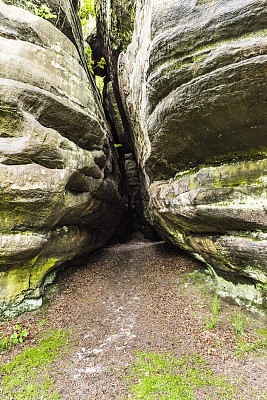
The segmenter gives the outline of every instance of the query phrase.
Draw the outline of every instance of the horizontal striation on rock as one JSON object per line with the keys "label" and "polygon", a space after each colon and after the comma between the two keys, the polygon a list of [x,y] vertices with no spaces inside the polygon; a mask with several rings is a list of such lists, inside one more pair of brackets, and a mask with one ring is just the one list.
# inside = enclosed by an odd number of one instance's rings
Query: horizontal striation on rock
{"label": "horizontal striation on rock", "polygon": [[169,0],[163,3],[157,0],[153,2],[153,13],[151,23],[150,63],[149,70],[156,67],[157,64],[169,63],[169,60],[173,57],[177,58],[207,47],[217,45],[224,41],[229,42],[238,38],[255,34],[262,30],[266,30],[266,0],[245,0],[241,2],[240,0],[221,0],[217,1],[211,0],[203,1],[187,0],[182,2],[180,1]]}
{"label": "horizontal striation on rock", "polygon": [[3,318],[40,305],[44,279],[51,270],[79,254],[91,251],[105,244],[115,229],[121,214],[121,199],[118,188],[120,177],[115,153],[112,145],[110,129],[91,83],[81,64],[80,57],[74,44],[49,22],[20,8],[5,4],[0,1],[0,183],[0,311]]}
{"label": "horizontal striation on rock", "polygon": [[118,62],[118,74],[121,94],[126,112],[132,128],[138,162],[142,172],[144,187],[149,200],[146,206],[147,217],[161,235],[213,267],[255,279],[265,286],[267,278],[266,263],[267,256],[266,237],[267,215],[267,60],[267,1],[251,0],[206,0],[167,1],[152,0],[144,1],[138,0],[135,24],[132,42],[125,53],[120,55]]}
{"label": "horizontal striation on rock", "polygon": [[196,172],[192,171],[186,173],[181,177],[177,176],[172,182],[154,182],[150,188],[151,209],[166,216],[184,227],[185,231],[226,233],[230,230],[254,230],[258,229],[267,232],[266,196],[267,190],[267,160],[261,160],[256,163],[246,162],[226,165],[219,167],[209,167],[203,168]]}

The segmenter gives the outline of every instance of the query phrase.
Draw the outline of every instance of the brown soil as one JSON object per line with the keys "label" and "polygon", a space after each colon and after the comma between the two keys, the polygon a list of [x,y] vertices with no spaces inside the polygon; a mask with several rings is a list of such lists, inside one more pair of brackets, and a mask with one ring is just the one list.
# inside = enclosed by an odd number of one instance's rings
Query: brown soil
{"label": "brown soil", "polygon": [[[25,314],[15,320],[25,327],[31,332],[25,343],[1,354],[2,362],[7,362],[21,349],[34,342],[40,330],[48,330],[52,328],[72,328],[73,334],[72,350],[52,366],[50,373],[63,400],[102,400],[128,398],[129,390],[123,378],[134,358],[136,350],[159,352],[168,351],[178,357],[187,354],[202,353],[210,368],[216,373],[225,375],[231,384],[242,377],[244,397],[235,398],[240,400],[253,398],[248,396],[248,391],[254,387],[259,399],[266,399],[267,387],[266,372],[267,358],[266,354],[256,355],[240,358],[235,356],[235,337],[233,333],[232,318],[238,307],[222,301],[218,327],[210,331],[205,329],[206,320],[210,315],[213,293],[193,276],[195,270],[202,270],[202,265],[178,250],[163,242],[153,243],[138,237],[128,243],[114,245],[101,250],[90,256],[86,265],[73,265],[61,273],[49,296],[49,303],[41,310]],[[243,315],[247,318],[247,334],[253,336],[252,329],[265,327],[263,318],[243,311]],[[0,323],[0,330],[7,332],[14,325],[14,321]],[[38,322],[46,318],[45,327],[38,326]],[[199,399],[206,399],[203,393]]]}

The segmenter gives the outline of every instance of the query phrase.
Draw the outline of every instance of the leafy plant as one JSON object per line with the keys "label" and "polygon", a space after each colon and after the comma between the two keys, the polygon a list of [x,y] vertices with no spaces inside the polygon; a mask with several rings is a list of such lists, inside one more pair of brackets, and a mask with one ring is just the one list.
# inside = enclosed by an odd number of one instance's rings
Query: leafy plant
{"label": "leafy plant", "polygon": [[57,18],[57,15],[56,15],[52,13],[51,12],[51,11],[47,6],[43,4],[38,11],[37,14],[38,15],[43,18],[46,19],[53,19]]}
{"label": "leafy plant", "polygon": [[106,64],[104,57],[101,58],[100,61],[96,62],[92,60],[92,50],[88,45],[85,49],[85,54],[87,63],[90,71],[93,75],[95,74],[94,69],[98,67],[102,69],[104,69]]}
{"label": "leafy plant", "polygon": [[78,14],[80,18],[84,39],[86,39],[96,24],[95,5],[95,1],[93,0],[81,0],[80,3],[79,12]]}
{"label": "leafy plant", "polygon": [[94,63],[92,59],[92,49],[88,46],[86,46],[85,49],[85,54],[86,60],[90,71],[94,76],[93,65]]}
{"label": "leafy plant", "polygon": [[219,305],[219,301],[218,296],[219,295],[215,294],[212,306],[211,315],[210,319],[208,320],[205,326],[205,329],[209,330],[211,329],[215,329],[217,324],[217,321],[220,310]]}
{"label": "leafy plant", "polygon": [[22,343],[27,336],[28,335],[27,330],[28,329],[21,329],[23,328],[19,325],[17,323],[14,327],[13,325],[13,333],[9,336],[5,336],[0,339],[0,351],[6,350],[10,350],[12,346],[18,344],[18,343]]}
{"label": "leafy plant", "polygon": [[106,64],[105,58],[103,57],[101,57],[100,61],[97,62],[97,66],[102,69],[104,69]]}
{"label": "leafy plant", "polygon": [[7,350],[9,350],[12,346],[12,342],[10,338],[6,336],[0,339],[0,351]]}
{"label": "leafy plant", "polygon": [[95,18],[95,4],[94,0],[82,0],[80,4],[79,11],[79,15],[81,22],[82,26],[83,25],[91,18]]}
{"label": "leafy plant", "polygon": [[267,346],[267,338],[263,338],[259,334],[257,338],[249,337],[244,331],[244,322],[242,316],[240,312],[238,312],[234,317],[233,323],[233,327],[234,333],[237,337],[237,344],[235,348],[235,352],[236,356],[242,357],[251,353],[251,352],[266,348]]}
{"label": "leafy plant", "polygon": [[53,14],[49,8],[44,4],[43,4],[39,7],[31,2],[27,0],[26,4],[29,9],[36,15],[48,20],[57,18],[57,15]]}
{"label": "leafy plant", "polygon": [[23,329],[18,325],[17,324],[14,328],[14,332],[11,336],[10,339],[11,339],[13,344],[22,343],[24,338],[27,337],[27,329]]}

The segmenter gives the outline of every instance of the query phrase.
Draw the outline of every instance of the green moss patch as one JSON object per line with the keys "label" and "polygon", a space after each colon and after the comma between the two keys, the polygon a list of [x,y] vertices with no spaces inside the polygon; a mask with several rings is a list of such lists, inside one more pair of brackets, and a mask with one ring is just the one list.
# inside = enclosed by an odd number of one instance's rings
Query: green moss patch
{"label": "green moss patch", "polygon": [[[191,357],[184,357],[180,359],[175,358],[168,353],[158,354],[147,352],[138,352],[137,357],[127,377],[132,395],[130,398],[150,400],[154,399],[169,400],[194,400],[197,394],[198,398],[213,399],[237,399],[242,393],[242,387],[228,383],[225,377],[221,375],[217,375],[210,370],[201,355],[197,354]],[[255,399],[259,399],[256,395]]]}
{"label": "green moss patch", "polygon": [[38,345],[27,349],[17,356],[10,362],[0,367],[0,372],[2,376],[0,387],[0,396],[2,400],[13,398],[17,400],[26,400],[47,399],[51,400],[60,399],[53,386],[53,381],[49,374],[49,370],[53,362],[64,354],[68,350],[66,346],[71,332],[59,329],[48,332],[42,337]]}

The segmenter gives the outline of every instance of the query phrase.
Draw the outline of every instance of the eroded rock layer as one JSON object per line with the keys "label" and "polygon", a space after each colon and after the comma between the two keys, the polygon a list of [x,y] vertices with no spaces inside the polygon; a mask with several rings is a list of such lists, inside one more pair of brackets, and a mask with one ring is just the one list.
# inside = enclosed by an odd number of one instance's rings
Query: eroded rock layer
{"label": "eroded rock layer", "polygon": [[148,219],[162,235],[213,267],[251,278],[264,286],[267,282],[267,79],[267,0],[220,0],[216,1],[176,0],[138,0],[133,39],[125,54],[121,54],[118,61],[118,71],[120,91],[133,133],[137,157],[143,175],[144,187],[149,199],[146,209]]}
{"label": "eroded rock layer", "polygon": [[104,244],[113,233],[121,213],[121,199],[118,191],[119,177],[113,147],[110,143],[110,130],[97,96],[81,64],[76,47],[69,39],[49,22],[20,8],[5,4],[0,1],[0,311],[4,317],[40,304],[40,288],[44,278],[50,270],[75,256],[92,250]]}

